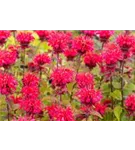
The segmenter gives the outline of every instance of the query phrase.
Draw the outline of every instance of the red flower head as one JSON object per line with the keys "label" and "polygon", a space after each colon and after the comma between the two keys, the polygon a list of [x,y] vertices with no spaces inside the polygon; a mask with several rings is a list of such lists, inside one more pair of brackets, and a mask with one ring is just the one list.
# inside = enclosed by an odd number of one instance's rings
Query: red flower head
{"label": "red flower head", "polygon": [[93,89],[83,88],[81,89],[77,92],[77,97],[80,99],[81,103],[90,105],[94,104],[98,102],[102,99],[102,95],[100,91],[97,91]]}
{"label": "red flower head", "polygon": [[52,82],[51,83],[54,87],[58,86],[59,87],[63,87],[68,83],[72,82],[73,78],[73,71],[69,69],[65,68],[56,68],[52,73],[50,78]]}
{"label": "red flower head", "polygon": [[91,69],[95,67],[97,67],[95,66],[101,62],[101,56],[95,53],[91,52],[87,53],[86,54],[84,57],[84,61],[85,65],[89,67]]}
{"label": "red flower head", "polygon": [[103,54],[102,55],[103,59],[107,65],[115,65],[118,61],[122,60],[122,52],[116,44],[113,43],[109,43],[105,45]]}
{"label": "red flower head", "polygon": [[4,30],[0,30],[0,45],[1,45],[5,44],[7,39],[10,35],[10,31]]}
{"label": "red flower head", "polygon": [[25,74],[25,76],[23,78],[23,85],[26,86],[38,86],[39,82],[39,78],[35,75],[31,73],[29,73]]}
{"label": "red flower head", "polygon": [[46,54],[44,53],[42,54],[40,54],[36,55],[34,59],[34,63],[35,63],[39,66],[41,66],[45,64],[49,64],[51,61],[50,57]]}
{"label": "red flower head", "polygon": [[78,75],[77,73],[76,80],[77,84],[79,88],[85,88],[83,87],[89,88],[93,88],[94,84],[94,82],[93,75],[89,73],[79,73]]}
{"label": "red flower head", "polygon": [[37,98],[39,94],[39,90],[38,87],[34,86],[25,86],[23,87],[21,92],[22,92],[24,98],[27,99],[32,99],[33,97],[33,99]]}
{"label": "red flower head", "polygon": [[64,53],[64,54],[67,58],[67,60],[73,60],[75,56],[76,58],[77,54],[78,54],[76,49],[69,48],[65,50]]}
{"label": "red flower head", "polygon": [[20,46],[24,49],[29,47],[30,41],[31,43],[34,39],[34,37],[33,37],[31,32],[21,32],[19,33],[18,33],[17,37],[16,35],[17,41],[22,45]]}
{"label": "red flower head", "polygon": [[5,73],[0,72],[0,93],[4,95],[12,94],[16,89],[17,85],[17,81],[11,74]]}
{"label": "red flower head", "polygon": [[83,35],[76,37],[73,41],[72,46],[74,49],[78,49],[76,50],[81,54],[83,54],[90,51],[93,51],[94,47],[94,43],[92,39],[86,36],[81,36]]}
{"label": "red flower head", "polygon": [[46,111],[47,110],[51,120],[58,121],[74,121],[73,113],[70,107],[64,108],[61,106],[57,105],[54,105],[46,107]]}
{"label": "red flower head", "polygon": [[12,94],[9,98],[9,100],[10,100],[15,104],[20,104],[22,100],[22,96],[16,96],[16,97],[13,95]]}
{"label": "red flower head", "polygon": [[114,31],[110,30],[98,30],[97,29],[96,34],[99,38],[101,42],[105,42],[104,43],[108,41],[110,37],[114,34]]}
{"label": "red flower head", "polygon": [[69,46],[67,45],[71,43],[71,36],[70,32],[65,32],[67,33],[63,32],[59,32],[53,31],[55,32],[51,32],[51,34],[49,36],[49,40],[48,41],[49,45],[53,47],[53,49],[56,54],[64,52],[65,48],[66,48]]}
{"label": "red flower head", "polygon": [[102,115],[104,115],[106,110],[107,106],[100,103],[96,103],[95,106],[95,110],[101,114]]}
{"label": "red flower head", "polygon": [[17,119],[13,119],[13,121],[34,121],[36,120],[32,118],[27,116],[23,116],[25,117],[20,117]]}
{"label": "red flower head", "polygon": [[40,100],[33,98],[30,98],[22,100],[20,104],[20,108],[25,111],[29,114],[38,114],[42,113],[42,104]]}
{"label": "red flower head", "polygon": [[123,52],[126,52],[134,45],[135,41],[135,37],[131,35],[127,34],[122,34],[118,36],[116,40],[117,43],[120,47]]}
{"label": "red flower head", "polygon": [[94,30],[84,30],[81,32],[88,36],[93,37],[95,35],[96,31]]}
{"label": "red flower head", "polygon": [[13,47],[10,47],[6,50],[1,50],[0,53],[0,67],[8,68],[10,66],[14,64],[15,64],[17,57],[18,56],[17,49]]}
{"label": "red flower head", "polygon": [[131,94],[133,95],[129,95],[126,99],[125,101],[125,105],[127,109],[127,110],[131,111],[135,111],[135,94]]}
{"label": "red flower head", "polygon": [[49,39],[49,35],[51,31],[43,30],[37,30],[35,31],[39,37],[41,41],[45,41]]}

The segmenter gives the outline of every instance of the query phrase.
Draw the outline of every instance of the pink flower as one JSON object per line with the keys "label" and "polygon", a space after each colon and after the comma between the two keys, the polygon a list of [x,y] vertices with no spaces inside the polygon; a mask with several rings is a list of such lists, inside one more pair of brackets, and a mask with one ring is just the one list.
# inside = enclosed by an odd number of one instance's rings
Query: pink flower
{"label": "pink flower", "polygon": [[65,68],[58,68],[54,69],[54,71],[52,73],[50,78],[52,82],[51,83],[54,87],[58,86],[59,87],[63,87],[68,83],[72,82],[73,78],[73,71],[69,69]]}
{"label": "pink flower", "polygon": [[18,54],[17,49],[13,47],[10,47],[6,50],[1,50],[0,53],[0,67],[8,68],[9,67],[14,64],[15,64],[15,63],[17,59]]}
{"label": "pink flower", "polygon": [[29,73],[25,74],[25,76],[23,78],[23,85],[26,86],[38,86],[39,82],[39,78],[35,75],[31,73]]}
{"label": "pink flower", "polygon": [[23,90],[21,91],[23,96],[25,99],[29,99],[33,98],[33,99],[37,98],[39,94],[39,90],[37,86],[25,86],[21,89]]}
{"label": "pink flower", "polygon": [[49,36],[49,40],[48,41],[49,45],[53,47],[53,49],[56,54],[64,52],[64,51],[68,46],[69,43],[70,45],[71,41],[71,33],[69,32],[65,32],[67,33],[60,31],[62,32],[58,32],[54,31],[55,32],[51,32],[51,34]]}
{"label": "pink flower", "polygon": [[131,111],[135,111],[135,94],[132,94],[128,96],[125,101],[125,105],[127,109],[127,110]]}
{"label": "pink flower", "polygon": [[35,56],[34,60],[34,64],[35,63],[40,66],[44,65],[45,64],[49,64],[51,61],[50,57],[46,54],[44,52],[43,54],[39,54]]}
{"label": "pink flower", "polygon": [[105,42],[104,43],[108,41],[110,37],[114,34],[114,31],[110,30],[98,30],[97,29],[96,34],[99,38],[101,42]]}
{"label": "pink flower", "polygon": [[102,115],[104,115],[106,110],[107,106],[100,103],[96,103],[95,106],[95,110],[101,114]]}
{"label": "pink flower", "polygon": [[12,94],[16,89],[17,85],[17,81],[11,74],[0,72],[0,93],[4,95]]}
{"label": "pink flower", "polygon": [[77,95],[77,96],[81,102],[81,103],[90,105],[94,104],[98,102],[102,99],[102,95],[100,91],[99,90],[97,91],[93,89],[83,88],[79,90],[76,95]]}
{"label": "pink flower", "polygon": [[88,36],[93,37],[95,35],[96,31],[94,30],[84,30],[81,32]]}
{"label": "pink flower", "polygon": [[85,87],[89,88],[93,88],[94,84],[94,79],[92,74],[88,73],[78,73],[76,77],[76,81],[79,88],[84,88]]}
{"label": "pink flower", "polygon": [[47,110],[51,120],[58,121],[74,121],[73,113],[70,107],[64,108],[62,106],[58,105],[54,105],[50,106],[47,106],[45,109]]}
{"label": "pink flower", "polygon": [[125,52],[126,51],[127,51],[132,47],[135,42],[135,37],[131,35],[127,34],[122,34],[118,36],[116,40],[117,44],[120,46],[121,50]]}
{"label": "pink flower", "polygon": [[13,119],[13,121],[35,121],[35,119],[27,116],[23,116],[25,117],[20,117],[17,119]]}
{"label": "pink flower", "polygon": [[17,41],[22,45],[20,46],[24,49],[29,47],[30,41],[31,43],[34,39],[34,37],[33,37],[31,32],[21,32],[19,33],[18,33],[17,37],[16,35]]}
{"label": "pink flower", "polygon": [[73,41],[72,45],[73,49],[75,49],[81,54],[83,54],[90,51],[93,51],[94,47],[94,43],[92,39],[86,36],[81,36],[83,35],[76,37]]}
{"label": "pink flower", "polygon": [[95,66],[101,62],[101,56],[95,53],[91,52],[87,53],[86,54],[84,57],[84,61],[85,65],[89,67],[91,69],[95,67],[97,67]]}
{"label": "pink flower", "polygon": [[0,45],[2,45],[6,43],[6,41],[10,35],[10,31],[6,30],[0,30]]}
{"label": "pink flower", "polygon": [[35,31],[39,37],[41,41],[44,41],[49,39],[49,35],[51,31],[43,30],[37,30]]}
{"label": "pink flower", "polygon": [[104,60],[107,65],[111,65],[115,64],[119,61],[122,60],[122,52],[116,44],[112,43],[109,43],[105,45],[103,54],[102,55],[103,60]]}
{"label": "pink flower", "polygon": [[40,100],[33,98],[30,98],[22,100],[20,104],[20,108],[25,111],[30,115],[31,114],[38,114],[42,113],[42,104]]}
{"label": "pink flower", "polygon": [[64,53],[64,54],[67,58],[67,60],[73,60],[75,56],[76,58],[77,54],[78,54],[76,49],[69,48],[65,50]]}

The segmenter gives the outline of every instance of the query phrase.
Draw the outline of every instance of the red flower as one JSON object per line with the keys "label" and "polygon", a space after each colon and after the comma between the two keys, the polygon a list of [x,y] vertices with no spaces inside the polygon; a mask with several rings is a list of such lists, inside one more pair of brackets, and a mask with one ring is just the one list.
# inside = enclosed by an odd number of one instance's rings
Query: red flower
{"label": "red flower", "polygon": [[78,55],[76,54],[78,54],[76,49],[69,48],[65,50],[64,53],[64,54],[67,58],[67,60],[73,60],[74,57]]}
{"label": "red flower", "polygon": [[14,47],[10,46],[7,50],[1,50],[0,53],[0,67],[8,68],[10,66],[14,64],[15,64],[18,54],[17,49]]}
{"label": "red flower", "polygon": [[40,100],[33,98],[30,98],[22,100],[20,104],[20,108],[27,112],[29,114],[38,114],[42,113],[42,104]]}
{"label": "red flower", "polygon": [[4,30],[0,30],[0,45],[1,45],[5,44],[7,39],[10,35],[10,31]]}
{"label": "red flower", "polygon": [[94,44],[92,39],[86,36],[80,36],[76,37],[73,41],[72,46],[74,49],[78,49],[76,50],[81,54],[83,54],[90,51],[93,51],[94,47]]}
{"label": "red flower", "polygon": [[35,63],[40,66],[44,65],[45,64],[49,64],[51,61],[50,57],[46,54],[44,52],[43,54],[39,54],[35,56],[34,60],[34,64]]}
{"label": "red flower", "polygon": [[122,34],[118,36],[116,40],[117,43],[120,47],[122,51],[127,51],[134,45],[135,41],[135,37],[131,35],[127,34]]}
{"label": "red flower", "polygon": [[85,65],[89,67],[91,69],[95,67],[97,67],[95,66],[101,62],[101,56],[95,53],[91,52],[87,53],[86,54],[84,57],[84,61]]}
{"label": "red flower", "polygon": [[55,32],[51,32],[51,34],[49,36],[49,40],[48,41],[49,45],[53,47],[53,49],[56,54],[64,52],[65,48],[67,48],[69,43],[71,43],[71,33],[69,32],[63,33],[65,32],[59,32],[53,31]]}
{"label": "red flower", "polygon": [[102,115],[104,115],[107,107],[105,107],[107,106],[100,103],[96,103],[95,106],[95,110],[101,114]]}
{"label": "red flower", "polygon": [[51,120],[58,121],[74,121],[73,113],[70,107],[64,108],[61,106],[57,105],[54,105],[46,107],[46,111],[47,110]]}
{"label": "red flower", "polygon": [[33,37],[31,32],[21,32],[19,33],[18,33],[17,37],[16,35],[17,41],[22,45],[20,46],[24,49],[29,47],[30,41],[31,43],[34,39],[34,37]]}
{"label": "red flower", "polygon": [[51,83],[55,88],[55,86],[62,87],[63,87],[68,83],[72,82],[73,78],[73,71],[69,69],[65,68],[56,68],[52,73],[50,78],[52,82]]}
{"label": "red flower", "polygon": [[94,30],[84,30],[81,32],[88,36],[93,37],[95,35],[96,31]]}
{"label": "red flower", "polygon": [[94,104],[98,102],[102,99],[102,95],[100,91],[97,91],[93,89],[84,88],[80,89],[77,93],[77,97],[80,99],[81,103],[90,105],[93,104]]}
{"label": "red flower", "polygon": [[39,93],[39,91],[38,87],[34,86],[25,86],[23,87],[21,93],[22,91],[23,96],[25,99],[29,99],[33,98],[33,99],[38,97]]}
{"label": "red flower", "polygon": [[117,63],[118,61],[122,60],[122,52],[116,44],[112,43],[109,43],[105,45],[103,54],[102,55],[103,59],[107,65],[113,65]]}
{"label": "red flower", "polygon": [[35,32],[37,33],[41,41],[48,40],[49,39],[49,35],[51,31],[43,30],[36,30]]}
{"label": "red flower", "polygon": [[11,74],[5,73],[0,72],[0,93],[4,95],[12,94],[16,89],[17,85],[17,81]]}
{"label": "red flower", "polygon": [[107,42],[110,37],[114,34],[114,31],[110,30],[98,30],[97,29],[96,34],[99,38],[101,42]]}
{"label": "red flower", "polygon": [[23,85],[26,86],[38,86],[39,82],[39,78],[35,75],[31,73],[29,73],[25,74],[25,76],[23,78]]}
{"label": "red flower", "polygon": [[13,95],[11,95],[9,99],[10,100],[15,104],[17,104],[21,103],[22,99],[22,96],[16,96],[16,97]]}
{"label": "red flower", "polygon": [[18,119],[14,119],[11,121],[34,121],[36,120],[32,118],[27,116],[23,116],[25,117],[19,117]]}
{"label": "red flower", "polygon": [[135,111],[135,94],[131,94],[133,95],[129,95],[126,99],[125,101],[125,105],[127,109],[127,110],[131,111]]}
{"label": "red flower", "polygon": [[93,88],[94,84],[94,82],[93,75],[92,75],[89,73],[78,73],[76,77],[76,81],[79,88],[84,88],[85,87],[89,88]]}

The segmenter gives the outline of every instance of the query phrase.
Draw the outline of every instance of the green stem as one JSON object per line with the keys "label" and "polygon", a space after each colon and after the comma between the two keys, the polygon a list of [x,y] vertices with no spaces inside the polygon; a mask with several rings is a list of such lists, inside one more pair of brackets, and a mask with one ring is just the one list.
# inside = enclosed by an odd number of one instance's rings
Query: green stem
{"label": "green stem", "polygon": [[124,98],[123,85],[123,80],[124,68],[124,61],[122,61],[121,64],[121,89],[122,101],[122,108],[124,105]]}

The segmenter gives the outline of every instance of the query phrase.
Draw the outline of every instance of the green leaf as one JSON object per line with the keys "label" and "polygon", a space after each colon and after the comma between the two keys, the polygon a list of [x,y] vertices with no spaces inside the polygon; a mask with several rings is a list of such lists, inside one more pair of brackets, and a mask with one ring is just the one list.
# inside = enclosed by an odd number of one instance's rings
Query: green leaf
{"label": "green leaf", "polygon": [[135,85],[132,83],[127,84],[124,88],[124,94],[125,96],[131,94],[134,90],[135,92]]}
{"label": "green leaf", "polygon": [[67,84],[67,88],[69,93],[71,94],[71,93],[73,89],[73,87],[75,83],[74,82],[70,82],[72,83]]}
{"label": "green leaf", "polygon": [[120,82],[113,81],[112,83],[113,87],[117,89],[121,88],[121,86]]}
{"label": "green leaf", "polygon": [[92,72],[92,74],[97,76],[101,78],[100,72],[100,68],[97,64],[97,66],[93,68],[91,72]]}
{"label": "green leaf", "polygon": [[118,121],[120,121],[120,119],[122,111],[122,107],[120,106],[116,106],[114,109],[114,113]]}
{"label": "green leaf", "polygon": [[110,95],[111,96],[115,99],[120,100],[122,100],[122,96],[121,91],[117,90],[113,91]]}

